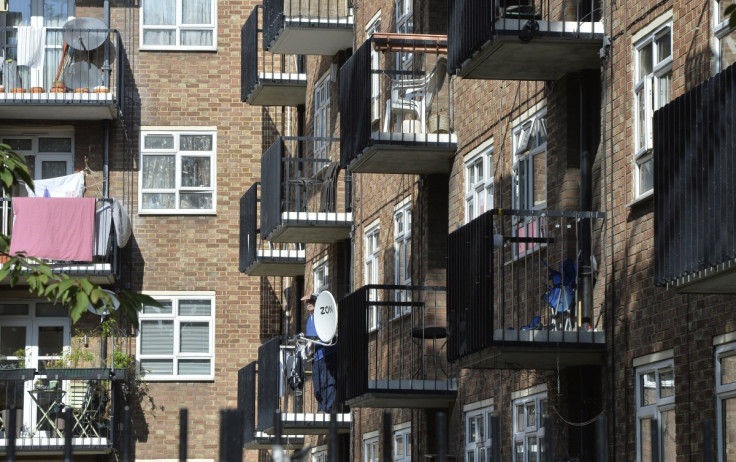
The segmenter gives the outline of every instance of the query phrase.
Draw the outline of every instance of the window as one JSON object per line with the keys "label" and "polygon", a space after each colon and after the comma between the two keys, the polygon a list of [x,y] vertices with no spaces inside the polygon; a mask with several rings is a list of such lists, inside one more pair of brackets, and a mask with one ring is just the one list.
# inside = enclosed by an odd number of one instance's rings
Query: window
{"label": "window", "polygon": [[411,426],[409,422],[406,423],[395,426],[393,436],[393,458],[394,462],[411,462]]}
{"label": "window", "polygon": [[[668,360],[636,367],[637,391],[636,397],[637,403],[637,462],[658,462],[675,460],[675,411],[674,407],[675,399],[675,380],[672,360]],[[657,427],[653,430],[657,434],[659,461],[652,461],[652,433],[656,418]]]}
{"label": "window", "polygon": [[144,306],[139,317],[139,329],[137,341],[137,356],[140,362],[141,370],[145,372],[147,380],[205,380],[214,378],[214,320],[215,298],[212,294],[163,295],[151,294],[151,296],[161,303],[162,307]]}
{"label": "window", "polygon": [[715,59],[717,72],[725,69],[736,61],[736,30],[729,28],[728,23],[729,18],[723,13],[729,5],[734,4],[734,0],[715,0],[714,16],[715,20],[714,28],[714,32],[716,40]]}
{"label": "window", "polygon": [[314,448],[312,453],[311,462],[328,462],[327,446],[319,446]]}
{"label": "window", "polygon": [[[376,224],[368,228],[364,237],[365,251],[365,285],[379,284],[380,249],[379,236],[379,226]],[[368,327],[369,331],[375,330],[379,327],[380,315],[376,306],[370,305],[368,315]],[[377,292],[374,288],[369,295],[370,300],[375,301],[379,298]]]}
{"label": "window", "polygon": [[60,131],[48,130],[48,134],[42,135],[25,135],[3,134],[2,143],[10,145],[15,151],[26,156],[34,180],[53,178],[72,174],[74,158],[74,138],[73,133],[66,131]]}
{"label": "window", "polygon": [[[380,118],[381,113],[380,96],[380,76],[379,72],[380,68],[380,52],[373,47],[371,47],[371,69],[372,73],[371,78],[371,123],[378,121]],[[369,22],[366,28],[366,39],[370,39],[373,35],[381,30],[381,12],[379,11]]]}
{"label": "window", "polygon": [[[28,90],[32,87],[39,86],[50,89],[56,76],[58,64],[61,60],[64,42],[62,29],[66,22],[75,16],[75,0],[10,0],[8,4],[8,13],[0,15],[0,25],[10,27],[25,27],[29,37],[44,34],[42,53],[33,53],[27,45],[25,50],[19,48],[18,28],[7,32],[3,46],[7,45],[5,58],[13,60],[17,66],[16,70],[19,81],[11,86],[22,87]],[[6,79],[13,78],[6,75]],[[4,85],[9,86],[7,80]],[[24,47],[22,42],[19,47]]]}
{"label": "window", "polygon": [[493,208],[494,204],[493,163],[493,145],[482,148],[479,153],[473,155],[470,159],[465,162],[465,219],[467,223],[481,215],[486,211]]}
{"label": "window", "polygon": [[330,120],[330,73],[328,73],[318,81],[315,87],[314,96],[314,135],[316,139],[314,143],[314,157],[320,159],[328,159],[329,154],[328,149],[330,132],[329,128]]}
{"label": "window", "polygon": [[465,412],[465,462],[491,462],[491,423],[490,418],[493,411],[493,405],[480,407],[472,406],[476,408]]}
{"label": "window", "polygon": [[[546,109],[542,109],[531,117],[517,125],[513,131],[513,186],[512,197],[514,208],[524,210],[540,210],[546,208],[546,189],[547,175],[546,152],[547,139],[546,118]],[[544,237],[546,233],[545,221],[541,218],[528,218],[514,220],[515,235],[519,237]],[[519,243],[514,246],[515,257],[521,257],[537,249],[541,245],[534,243]]]}
{"label": "window", "polygon": [[723,462],[736,460],[736,342],[721,346],[716,349],[716,384],[717,406],[716,412],[719,461]]}
{"label": "window", "polygon": [[533,462],[544,460],[543,446],[543,442],[545,431],[543,419],[546,413],[547,403],[547,397],[546,392],[515,399],[513,403],[513,440],[514,462]]}
{"label": "window", "polygon": [[[396,33],[403,34],[409,34],[413,33],[413,0],[395,0]],[[401,52],[396,54],[397,64],[396,62],[397,69],[406,70],[411,69],[413,62],[413,54],[410,52]]]}
{"label": "window", "polygon": [[376,432],[371,432],[363,435],[363,462],[379,462],[378,436]]}
{"label": "window", "polygon": [[198,214],[215,212],[216,131],[184,130],[176,131],[170,130],[142,130],[139,205],[139,213],[163,213]]}
{"label": "window", "polygon": [[[411,199],[409,196],[397,206],[394,216],[394,284],[401,285],[407,286],[411,285],[411,228],[412,224]],[[411,296],[409,291],[403,290],[396,291],[396,301],[406,302],[411,300]],[[410,312],[410,307],[406,306],[397,306],[394,310],[394,317],[399,317]]]}
{"label": "window", "polygon": [[635,45],[635,84],[634,88],[635,100],[634,104],[635,146],[634,163],[635,167],[634,190],[634,200],[638,199],[653,191],[652,123],[654,112],[665,104],[670,101],[672,73],[672,44],[671,23],[668,23],[638,41]]}
{"label": "window", "polygon": [[141,50],[216,50],[216,0],[143,0],[141,10]]}
{"label": "window", "polygon": [[323,291],[328,289],[329,282],[328,277],[328,268],[327,259],[323,259],[318,263],[314,266],[313,270],[314,282],[314,292],[319,293]]}

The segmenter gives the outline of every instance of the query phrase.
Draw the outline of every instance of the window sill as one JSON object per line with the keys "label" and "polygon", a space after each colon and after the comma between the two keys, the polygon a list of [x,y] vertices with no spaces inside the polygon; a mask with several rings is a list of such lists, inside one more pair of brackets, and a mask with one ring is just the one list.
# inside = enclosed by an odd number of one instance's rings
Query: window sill
{"label": "window sill", "polygon": [[185,215],[208,216],[216,216],[217,214],[216,210],[174,210],[157,209],[153,210],[139,210],[137,215],[144,216],[149,216],[164,215],[168,216],[175,215]]}
{"label": "window sill", "polygon": [[625,205],[628,209],[629,208],[635,207],[653,198],[654,193],[653,189],[641,195],[631,202]]}
{"label": "window sill", "polygon": [[217,46],[196,47],[186,46],[164,46],[144,45],[139,48],[139,51],[165,51],[169,52],[173,51],[178,52],[217,52]]}

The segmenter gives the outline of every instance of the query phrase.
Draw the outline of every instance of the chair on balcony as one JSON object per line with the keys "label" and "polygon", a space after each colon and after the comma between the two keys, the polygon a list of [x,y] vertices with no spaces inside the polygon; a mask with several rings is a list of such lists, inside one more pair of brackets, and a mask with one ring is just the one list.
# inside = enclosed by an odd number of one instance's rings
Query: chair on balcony
{"label": "chair on balcony", "polygon": [[546,290],[541,299],[551,307],[551,328],[554,330],[573,330],[574,324],[575,294],[575,287],[577,276],[577,269],[575,264],[570,258],[560,263],[560,271],[548,267],[551,286],[546,286]]}
{"label": "chair on balcony", "polygon": [[[384,122],[384,132],[389,132],[392,116],[396,117],[398,122],[402,122],[402,132],[417,133],[423,133],[426,129],[427,114],[432,106],[432,102],[443,86],[447,72],[447,61],[445,57],[439,57],[435,66],[430,72],[423,77],[415,79],[394,79],[391,83],[391,97],[387,102],[386,116]],[[406,116],[411,116],[411,120],[419,121],[418,126],[414,125],[405,126],[403,122],[407,121]]]}
{"label": "chair on balcony", "polygon": [[100,381],[94,380],[87,381],[71,381],[70,388],[70,405],[73,409],[74,424],[72,430],[74,435],[85,437],[100,437],[100,426],[104,412],[107,400],[104,389]]}

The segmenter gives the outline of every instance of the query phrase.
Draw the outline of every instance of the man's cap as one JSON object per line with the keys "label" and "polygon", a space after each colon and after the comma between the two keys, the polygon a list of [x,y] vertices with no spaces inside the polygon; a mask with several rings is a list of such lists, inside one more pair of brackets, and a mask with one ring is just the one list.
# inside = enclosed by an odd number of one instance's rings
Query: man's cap
{"label": "man's cap", "polygon": [[317,299],[319,294],[317,293],[313,293],[310,295],[306,295],[300,299],[302,300],[300,301],[305,301],[310,300],[314,302],[316,302]]}

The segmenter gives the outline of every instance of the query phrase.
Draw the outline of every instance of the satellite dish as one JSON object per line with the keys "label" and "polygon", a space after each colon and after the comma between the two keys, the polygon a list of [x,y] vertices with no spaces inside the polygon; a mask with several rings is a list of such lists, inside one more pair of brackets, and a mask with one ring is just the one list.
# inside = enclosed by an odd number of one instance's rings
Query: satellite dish
{"label": "satellite dish", "polygon": [[95,18],[83,17],[70,20],[63,26],[63,39],[72,49],[88,51],[95,49],[104,43],[108,36],[107,26],[104,22]]}
{"label": "satellite dish", "polygon": [[333,296],[329,291],[322,291],[319,295],[315,303],[314,316],[314,322],[316,331],[318,336],[322,342],[331,343],[335,335],[338,320],[337,305]]}
{"label": "satellite dish", "polygon": [[88,306],[88,310],[94,314],[101,316],[105,316],[109,315],[111,310],[115,311],[120,307],[120,302],[115,293],[109,290],[103,289],[103,291],[109,295],[112,301],[112,305],[106,303],[102,310],[97,309],[90,303]]}
{"label": "satellite dish", "polygon": [[85,62],[77,62],[70,65],[68,69],[64,72],[62,80],[67,87],[72,89],[83,88],[93,88],[103,84],[100,70],[93,64]]}

